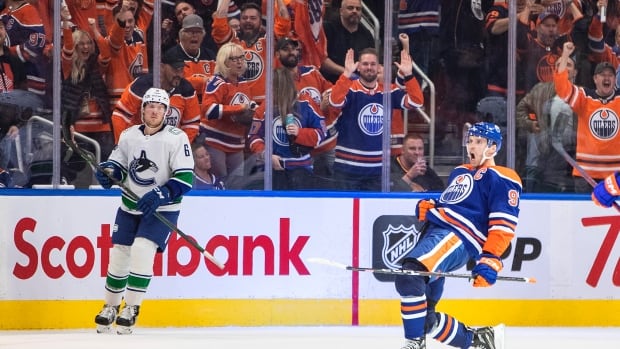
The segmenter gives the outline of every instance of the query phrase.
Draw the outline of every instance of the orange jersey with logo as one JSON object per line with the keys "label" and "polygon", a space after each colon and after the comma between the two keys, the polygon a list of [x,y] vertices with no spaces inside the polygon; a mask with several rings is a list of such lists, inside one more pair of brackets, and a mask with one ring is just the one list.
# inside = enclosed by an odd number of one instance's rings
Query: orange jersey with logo
{"label": "orange jersey with logo", "polygon": [[231,83],[218,74],[216,74],[208,81],[202,97],[201,120],[201,133],[205,135],[205,143],[219,150],[230,153],[242,151],[245,147],[245,138],[248,130],[248,126],[240,123],[235,120],[235,116],[243,111],[243,105],[251,103],[250,92],[250,84],[246,81],[240,81],[236,84]]}
{"label": "orange jersey with logo", "polygon": [[327,57],[327,41],[323,26],[324,6],[325,0],[304,0],[300,1],[292,1],[288,6],[292,15],[293,29],[294,33],[291,36],[295,38],[300,42],[301,52],[301,59],[300,64],[307,65],[312,65],[316,67],[320,67],[322,63]]}
{"label": "orange jersey with logo", "polygon": [[[604,100],[597,96],[593,90],[575,86],[569,80],[567,71],[554,74],[554,81],[557,95],[565,101],[574,111],[578,115],[577,129],[576,161],[593,179],[603,179],[610,174],[620,170],[620,121],[620,94],[617,90],[613,95]],[[580,176],[579,172],[573,168],[573,176]]]}
{"label": "orange jersey with logo", "polygon": [[147,47],[143,37],[136,31],[134,31],[131,42],[127,42],[124,38],[124,29],[115,23],[112,28],[112,32],[106,39],[110,49],[110,57],[102,57],[102,62],[106,72],[105,77],[110,99],[111,108],[115,106],[126,87],[136,78],[141,75],[148,73],[148,64]]}
{"label": "orange jersey with logo", "polygon": [[[266,35],[261,36],[253,43],[249,44],[238,38],[237,33],[230,28],[227,17],[219,17],[214,15],[212,27],[212,36],[215,43],[221,45],[227,42],[233,42],[242,46],[245,52],[245,58],[248,68],[244,76],[250,86],[250,98],[261,104],[265,97],[265,75],[267,54],[274,54],[266,52]],[[291,24],[290,20],[275,15],[274,33],[276,39],[285,36],[290,32]]]}
{"label": "orange jersey with logo", "polygon": [[[172,126],[178,127],[186,133],[191,144],[198,133],[200,117],[200,108],[196,93],[191,84],[186,79],[181,79],[180,83],[172,92],[168,91],[170,99],[170,107],[165,117],[165,123]],[[141,111],[142,97],[147,90],[153,86],[153,77],[151,73],[138,78],[126,88],[114,110],[112,116],[112,121],[115,143],[117,143],[123,130],[133,125],[141,124]]]}
{"label": "orange jersey with logo", "polygon": [[[200,81],[201,79],[205,80],[209,78],[214,74],[215,66],[215,54],[210,50],[205,50],[201,48],[196,56],[192,56],[184,50],[181,44],[178,44],[168,49],[185,62],[184,73],[184,77],[189,80],[193,84],[192,80]],[[200,98],[200,96],[203,90],[194,86]]]}

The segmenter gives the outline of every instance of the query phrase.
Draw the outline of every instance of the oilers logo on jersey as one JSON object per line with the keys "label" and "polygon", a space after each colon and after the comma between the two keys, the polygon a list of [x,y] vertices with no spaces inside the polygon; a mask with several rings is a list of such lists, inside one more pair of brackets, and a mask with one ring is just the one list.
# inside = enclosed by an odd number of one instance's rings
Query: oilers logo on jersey
{"label": "oilers logo on jersey", "polygon": [[[279,116],[274,119],[273,126],[273,139],[276,144],[287,147],[289,144],[288,136],[285,130],[283,123],[284,117]],[[295,117],[295,123],[301,127],[297,119]]]}
{"label": "oilers logo on jersey", "polygon": [[384,239],[382,254],[383,263],[388,267],[392,269],[400,269],[400,260],[412,250],[419,240],[421,234],[413,224],[408,226],[400,225],[395,227],[391,224],[382,232]]}
{"label": "oilers logo on jersey", "polygon": [[590,130],[593,136],[601,140],[606,140],[613,139],[618,133],[619,122],[619,118],[615,111],[611,109],[606,108],[602,108],[597,110],[592,114],[590,118],[589,123]]}
{"label": "oilers logo on jersey", "polygon": [[553,81],[553,74],[555,67],[555,63],[559,57],[556,55],[551,53],[547,53],[547,54],[540,58],[536,65],[536,73],[538,81],[546,82]]}
{"label": "oilers logo on jersey", "polygon": [[247,66],[247,69],[243,76],[247,81],[253,81],[258,79],[262,75],[264,68],[264,63],[262,57],[253,51],[245,51],[245,58]]}
{"label": "oilers logo on jersey", "polygon": [[175,107],[171,105],[168,110],[168,111],[165,116],[165,124],[168,125],[175,127],[179,127],[180,122],[181,118],[181,112]]}
{"label": "oilers logo on jersey", "polygon": [[376,103],[369,103],[361,109],[358,115],[358,123],[359,127],[363,133],[370,136],[374,136],[381,135],[383,131],[383,105]]}
{"label": "oilers logo on jersey", "polygon": [[135,58],[131,63],[128,68],[128,70],[132,77],[134,79],[144,74],[144,57],[142,53],[138,53]]}
{"label": "oilers logo on jersey", "polygon": [[[136,183],[140,185],[149,186],[154,184],[155,180],[154,176],[149,177],[145,178],[148,173],[152,172],[156,172],[159,170],[157,165],[152,161],[147,158],[145,150],[142,150],[139,157],[131,161],[130,164],[128,173],[132,180]],[[145,171],[150,171],[146,173]]]}
{"label": "oilers logo on jersey", "polygon": [[456,176],[452,181],[442,193],[439,201],[446,203],[455,204],[460,202],[464,200],[470,195],[473,190],[474,180],[471,174],[467,173]]}
{"label": "oilers logo on jersey", "polygon": [[301,100],[302,99],[312,100],[318,105],[320,105],[322,97],[320,92],[317,88],[310,86],[306,87],[302,88],[299,92],[299,96]]}
{"label": "oilers logo on jersey", "polygon": [[232,105],[250,104],[251,100],[250,99],[246,94],[239,92],[238,92],[234,94],[229,104]]}

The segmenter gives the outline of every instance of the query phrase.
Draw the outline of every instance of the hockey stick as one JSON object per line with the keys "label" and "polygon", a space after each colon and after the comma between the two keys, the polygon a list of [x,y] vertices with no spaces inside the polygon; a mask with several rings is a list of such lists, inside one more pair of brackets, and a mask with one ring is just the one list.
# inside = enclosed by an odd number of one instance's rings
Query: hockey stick
{"label": "hockey stick", "polygon": [[[67,119],[68,115],[66,112],[63,116],[62,125],[62,133],[64,142],[68,146],[89,164],[93,169],[106,174],[111,179],[114,184],[119,186],[132,200],[137,201],[139,200],[139,196],[129,189],[125,184],[118,180],[110,173],[101,167],[95,160],[91,154],[78,147],[72,138],[69,128],[69,123]],[[154,216],[172,231],[177,233],[193,247],[199,251],[209,260],[222,270],[224,269],[224,265],[220,262],[211,254],[196,242],[196,240],[186,234],[182,231],[172,222],[155,210]]]}
{"label": "hockey stick", "polygon": [[[561,132],[566,126],[568,122],[567,117],[560,113],[557,118],[552,128],[551,135],[551,140],[552,146],[565,160],[569,164],[581,175],[592,188],[596,187],[597,183],[567,152],[564,148],[562,141],[562,136]],[[616,210],[620,212],[620,205],[614,201],[613,205]]]}
{"label": "hockey stick", "polygon": [[[346,270],[357,272],[368,272],[381,274],[398,275],[424,276],[435,277],[462,278],[471,280],[473,278],[471,274],[463,274],[440,272],[429,272],[410,270],[387,269],[349,266],[341,263],[321,258],[308,258],[307,261],[313,263],[331,266]],[[497,281],[512,281],[528,283],[536,283],[536,278],[520,277],[498,276]]]}

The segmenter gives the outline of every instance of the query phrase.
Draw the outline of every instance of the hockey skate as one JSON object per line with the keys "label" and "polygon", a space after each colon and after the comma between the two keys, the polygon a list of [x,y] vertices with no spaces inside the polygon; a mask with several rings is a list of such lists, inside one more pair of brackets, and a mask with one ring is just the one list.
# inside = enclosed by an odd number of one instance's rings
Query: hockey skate
{"label": "hockey skate", "polygon": [[476,328],[472,329],[474,334],[471,348],[484,349],[504,349],[504,336],[505,326],[501,324],[494,327],[486,327]]}
{"label": "hockey skate", "polygon": [[117,334],[122,335],[131,334],[133,330],[133,326],[135,325],[137,317],[139,313],[139,305],[125,305],[120,314],[116,320],[116,326]]}
{"label": "hockey skate", "polygon": [[119,306],[114,306],[105,304],[102,310],[97,314],[95,318],[95,322],[97,325],[97,333],[107,333],[111,332],[111,327],[115,320],[119,310]]}
{"label": "hockey skate", "polygon": [[411,339],[407,339],[404,345],[401,349],[425,349],[426,347],[425,343],[425,339],[426,338],[422,337],[421,338]]}

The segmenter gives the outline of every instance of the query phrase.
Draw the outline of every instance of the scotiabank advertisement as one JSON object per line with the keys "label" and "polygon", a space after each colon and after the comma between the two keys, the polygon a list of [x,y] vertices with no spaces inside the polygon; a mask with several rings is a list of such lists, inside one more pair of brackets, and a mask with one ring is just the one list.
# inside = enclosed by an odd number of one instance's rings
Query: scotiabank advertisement
{"label": "scotiabank advertisement", "polygon": [[[191,237],[225,265],[222,271],[177,234],[171,236],[167,250],[157,256],[154,265],[154,277],[148,292],[148,299],[193,299],[208,298],[231,299],[395,299],[392,275],[353,272],[311,262],[310,258],[320,258],[349,265],[391,269],[398,268],[398,262],[416,243],[421,225],[413,215],[418,198],[380,196],[367,198],[337,197],[251,197],[230,195],[216,196],[189,196],[184,199],[178,225],[180,230]],[[109,256],[114,219],[120,200],[119,196],[20,196],[2,195],[0,202],[0,300],[100,300]],[[516,237],[504,257],[504,269],[500,275],[537,278],[537,284],[505,281],[486,289],[473,288],[466,280],[450,280],[443,299],[484,299],[555,300],[569,299],[620,300],[620,244],[616,243],[620,229],[620,215],[612,209],[597,208],[588,200],[526,200],[521,201],[521,215]],[[470,265],[456,273],[469,273]]]}

